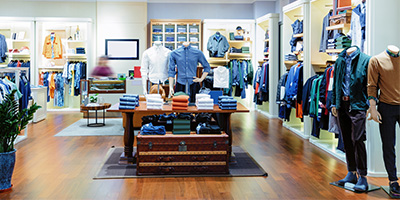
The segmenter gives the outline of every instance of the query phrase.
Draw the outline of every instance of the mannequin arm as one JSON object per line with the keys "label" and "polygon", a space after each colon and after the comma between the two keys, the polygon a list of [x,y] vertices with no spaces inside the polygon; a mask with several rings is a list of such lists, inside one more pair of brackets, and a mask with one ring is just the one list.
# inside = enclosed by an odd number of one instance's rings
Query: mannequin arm
{"label": "mannequin arm", "polygon": [[381,122],[382,118],[379,112],[377,111],[376,106],[376,101],[373,99],[371,99],[369,100],[370,106],[367,112],[367,118],[369,113],[370,115],[371,116],[367,119],[369,120],[373,119],[376,122],[381,123],[383,122]]}
{"label": "mannequin arm", "polygon": [[174,92],[174,78],[173,77],[169,77],[168,79],[169,81],[169,96],[173,96]]}
{"label": "mannequin arm", "polygon": [[194,77],[193,78],[193,82],[201,82],[207,77],[208,73],[209,72],[203,72],[202,76],[200,77],[202,78]]}
{"label": "mannequin arm", "polygon": [[142,80],[143,94],[146,95],[147,93],[147,76],[146,75],[142,75]]}

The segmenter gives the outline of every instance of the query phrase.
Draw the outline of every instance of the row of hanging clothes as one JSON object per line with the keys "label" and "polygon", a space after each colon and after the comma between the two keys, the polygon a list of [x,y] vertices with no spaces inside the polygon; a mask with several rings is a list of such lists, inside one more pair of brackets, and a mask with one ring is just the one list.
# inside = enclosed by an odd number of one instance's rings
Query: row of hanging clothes
{"label": "row of hanging clothes", "polygon": [[334,66],[328,65],[324,72],[309,78],[304,85],[303,90],[303,115],[309,115],[313,120],[312,130],[311,135],[319,139],[321,129],[335,134],[335,137],[339,138],[338,143],[337,149],[344,151],[344,147],[340,132],[338,125],[338,121],[336,117],[330,112],[332,92],[334,70]]}
{"label": "row of hanging clothes", "polygon": [[[13,89],[18,91],[15,94],[15,99],[19,101],[19,109],[22,110],[28,107],[29,101],[31,98],[32,100],[31,93],[30,82],[28,78],[25,73],[20,73],[19,77],[15,77],[15,73],[3,73],[0,78],[0,103],[2,102],[6,95],[11,93]],[[20,79],[19,80],[19,84],[18,86],[15,82],[16,78]]]}
{"label": "row of hanging clothes", "polygon": [[302,98],[303,96],[303,62],[299,62],[292,66],[288,72],[282,75],[278,83],[277,90],[276,102],[279,106],[279,117],[284,120],[289,121],[292,108],[295,108],[296,112],[296,117],[303,120]]}
{"label": "row of hanging clothes", "polygon": [[262,105],[263,102],[267,102],[269,99],[269,60],[261,65],[260,65],[255,73],[254,81],[253,83],[254,95],[253,102],[257,104],[258,105]]}
{"label": "row of hanging clothes", "polygon": [[[80,96],[80,80],[84,80],[87,76],[86,73],[87,63],[80,61],[70,61],[65,64],[62,71],[44,71],[40,72],[39,77],[39,85],[45,86],[48,88],[47,97],[47,103],[50,99],[54,99],[54,106],[61,107],[65,106],[65,95],[76,96]],[[65,88],[68,86],[67,90]]]}
{"label": "row of hanging clothes", "polygon": [[225,89],[223,93],[226,95],[240,97],[243,99],[247,98],[246,97],[246,88],[247,90],[249,84],[251,85],[253,82],[253,69],[252,64],[250,59],[233,59],[228,63],[229,75],[229,88]]}
{"label": "row of hanging clothes", "polygon": [[30,60],[10,60],[9,64],[8,62],[8,67],[30,67]]}

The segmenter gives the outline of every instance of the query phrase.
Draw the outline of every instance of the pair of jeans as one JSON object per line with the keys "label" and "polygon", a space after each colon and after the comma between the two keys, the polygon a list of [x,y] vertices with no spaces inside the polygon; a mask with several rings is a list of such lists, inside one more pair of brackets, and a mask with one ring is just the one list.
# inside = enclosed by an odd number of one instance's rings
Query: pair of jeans
{"label": "pair of jeans", "polygon": [[366,149],[364,141],[366,140],[366,111],[362,110],[350,110],[350,101],[342,101],[341,106],[338,110],[339,127],[341,131],[346,157],[348,171],[357,171],[360,175],[367,176],[367,160]]}
{"label": "pair of jeans", "polygon": [[[191,103],[194,103],[196,98],[195,97],[196,94],[199,93],[200,89],[200,84],[197,82],[193,82],[189,87],[188,91],[190,99],[189,99]],[[185,92],[186,94],[186,86],[182,84],[178,83],[176,83],[175,90],[177,92]]]}
{"label": "pair of jeans", "polygon": [[166,133],[165,127],[163,126],[155,126],[151,123],[150,123],[143,125],[141,128],[141,135],[165,135]]}
{"label": "pair of jeans", "polygon": [[396,125],[396,121],[400,127],[400,105],[392,105],[380,102],[378,106],[378,110],[382,118],[381,122],[382,122],[379,126],[382,143],[383,155],[385,167],[388,174],[389,181],[397,181],[396,157],[395,152],[396,135],[395,131]]}

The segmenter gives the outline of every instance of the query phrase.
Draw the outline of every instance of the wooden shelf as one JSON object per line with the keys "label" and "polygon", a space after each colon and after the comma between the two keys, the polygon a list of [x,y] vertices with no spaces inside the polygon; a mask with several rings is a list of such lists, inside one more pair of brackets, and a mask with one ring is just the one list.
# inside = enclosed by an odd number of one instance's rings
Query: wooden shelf
{"label": "wooden shelf", "polygon": [[228,53],[229,58],[230,57],[239,58],[251,58],[252,56],[252,54],[250,53]]}
{"label": "wooden shelf", "polygon": [[261,65],[266,62],[268,62],[264,60],[260,60],[259,62],[258,60],[259,65]]}
{"label": "wooden shelf", "polygon": [[31,41],[29,40],[10,40],[13,42],[22,42],[20,43],[25,42],[26,42],[26,43]]}
{"label": "wooden shelf", "polygon": [[65,57],[86,57],[86,54],[64,54]]}
{"label": "wooden shelf", "polygon": [[175,35],[175,32],[165,32],[165,35]]}
{"label": "wooden shelf", "polygon": [[30,53],[6,53],[6,55],[8,55],[10,57],[30,57]]}
{"label": "wooden shelf", "polygon": [[326,53],[340,53],[345,49],[326,49]]}
{"label": "wooden shelf", "polygon": [[184,35],[182,34],[186,35],[188,33],[186,32],[177,32],[177,34],[179,34]]}
{"label": "wooden shelf", "polygon": [[265,39],[264,42],[269,42],[269,39]]}
{"label": "wooden shelf", "polygon": [[62,41],[70,43],[84,43],[87,41],[85,40],[70,40],[62,39]]}
{"label": "wooden shelf", "polygon": [[152,34],[159,35],[164,34],[161,32],[152,32]]}
{"label": "wooden shelf", "polygon": [[303,37],[303,33],[299,34],[292,35],[294,36],[292,37],[298,38]]}
{"label": "wooden shelf", "polygon": [[197,32],[189,32],[189,34],[194,35],[196,35],[197,33],[197,35],[201,33]]}
{"label": "wooden shelf", "polygon": [[226,59],[222,57],[223,58],[209,58],[208,61],[210,64],[222,64],[227,65],[225,64],[229,63],[230,60]]}
{"label": "wooden shelf", "polygon": [[250,41],[240,40],[231,40],[227,42],[234,44],[247,43],[252,43],[251,39]]}
{"label": "wooden shelf", "polygon": [[172,42],[169,41],[164,43],[168,44],[174,44],[176,42]]}
{"label": "wooden shelf", "polygon": [[198,42],[189,42],[195,44],[200,43]]}
{"label": "wooden shelf", "polygon": [[337,25],[331,26],[326,27],[326,30],[338,30],[346,28],[350,28],[350,24],[341,24]]}
{"label": "wooden shelf", "polygon": [[312,63],[312,67],[313,66],[315,72],[324,72],[327,66],[326,63]]}
{"label": "wooden shelf", "polygon": [[293,65],[298,63],[298,61],[284,61],[284,64],[287,65]]}
{"label": "wooden shelf", "polygon": [[269,52],[264,52],[264,55],[269,55]]}

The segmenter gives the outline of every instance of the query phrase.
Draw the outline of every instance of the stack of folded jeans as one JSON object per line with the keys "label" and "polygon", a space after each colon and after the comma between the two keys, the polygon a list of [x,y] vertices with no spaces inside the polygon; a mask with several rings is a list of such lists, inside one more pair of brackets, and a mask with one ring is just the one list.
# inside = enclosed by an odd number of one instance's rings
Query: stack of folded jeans
{"label": "stack of folded jeans", "polygon": [[297,60],[297,56],[294,54],[290,53],[286,55],[285,56],[285,61],[296,61]]}
{"label": "stack of folded jeans", "polygon": [[163,106],[163,99],[162,99],[160,94],[147,94],[146,98],[147,108],[148,109],[162,110]]}
{"label": "stack of folded jeans", "polygon": [[162,32],[162,29],[160,28],[153,28],[153,32]]}
{"label": "stack of folded jeans", "polygon": [[177,31],[178,30],[177,32],[183,32],[181,33],[186,32],[186,28],[182,27],[178,27]]}
{"label": "stack of folded jeans", "polygon": [[120,99],[119,109],[135,109],[135,107],[139,106],[139,95],[133,94],[124,94],[122,98],[121,96]]}
{"label": "stack of folded jeans", "polygon": [[165,135],[166,133],[165,127],[163,126],[155,126],[151,123],[147,123],[149,124],[146,124],[141,127],[141,131],[140,134],[143,135]]}
{"label": "stack of folded jeans", "polygon": [[169,33],[173,33],[174,32],[174,28],[165,28],[165,32]]}
{"label": "stack of folded jeans", "polygon": [[237,108],[237,100],[230,96],[220,96],[219,99],[219,103],[218,101],[219,107],[222,110],[236,110]]}
{"label": "stack of folded jeans", "polygon": [[198,29],[196,28],[190,28],[189,31],[191,33],[198,33]]}
{"label": "stack of folded jeans", "polygon": [[250,48],[248,47],[243,47],[241,48],[242,52],[243,53],[250,53]]}
{"label": "stack of folded jeans", "polygon": [[213,105],[214,107],[213,101],[214,100],[209,97],[207,98],[200,98],[196,100],[196,105],[198,110],[213,110]]}
{"label": "stack of folded jeans", "polygon": [[186,37],[184,36],[178,36],[178,39],[176,39],[180,42],[185,42],[186,41]]}
{"label": "stack of folded jeans", "polygon": [[208,123],[199,123],[197,127],[196,126],[196,130],[197,134],[221,134],[221,128],[217,125],[211,125]]}
{"label": "stack of folded jeans", "polygon": [[328,39],[328,42],[327,49],[335,49],[336,47],[335,43],[335,39]]}
{"label": "stack of folded jeans", "polygon": [[173,122],[173,134],[190,134],[191,122],[194,116],[189,113],[181,113],[177,115]]}
{"label": "stack of folded jeans", "polygon": [[187,110],[189,101],[189,96],[185,95],[178,95],[180,96],[175,96],[173,97],[172,108],[174,110]]}
{"label": "stack of folded jeans", "polygon": [[165,40],[168,42],[174,42],[174,36],[166,36]]}
{"label": "stack of folded jeans", "polygon": [[343,49],[351,46],[351,42],[352,42],[349,38],[345,36],[341,36],[341,37],[336,38],[336,44],[335,42],[336,48],[337,49]]}
{"label": "stack of folded jeans", "polygon": [[85,54],[85,48],[83,47],[77,47],[76,50],[76,54]]}
{"label": "stack of folded jeans", "polygon": [[245,38],[243,36],[239,35],[235,35],[234,38],[234,40],[242,40]]}
{"label": "stack of folded jeans", "polygon": [[230,50],[230,53],[242,53],[242,49],[238,49],[234,47],[233,46]]}

